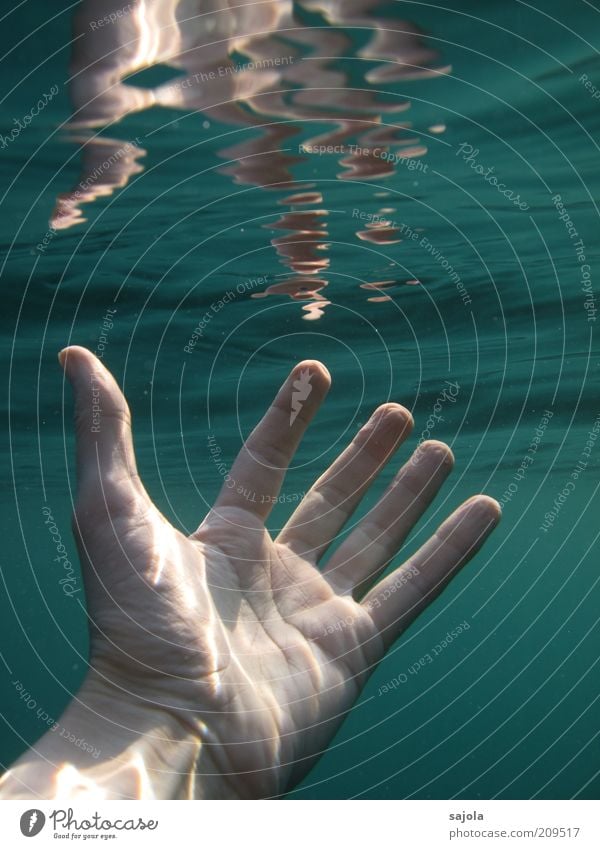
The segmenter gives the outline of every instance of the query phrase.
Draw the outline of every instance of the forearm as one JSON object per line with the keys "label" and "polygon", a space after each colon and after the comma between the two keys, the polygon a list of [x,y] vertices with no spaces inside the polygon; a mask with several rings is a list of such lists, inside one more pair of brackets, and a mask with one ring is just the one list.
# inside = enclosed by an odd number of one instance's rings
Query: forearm
{"label": "forearm", "polygon": [[0,780],[0,798],[71,799],[84,796],[112,799],[148,799],[225,798],[231,795],[218,776],[212,775],[200,737],[191,726],[160,707],[126,702],[94,676],[90,674],[53,729],[49,730],[37,743],[19,758]]}

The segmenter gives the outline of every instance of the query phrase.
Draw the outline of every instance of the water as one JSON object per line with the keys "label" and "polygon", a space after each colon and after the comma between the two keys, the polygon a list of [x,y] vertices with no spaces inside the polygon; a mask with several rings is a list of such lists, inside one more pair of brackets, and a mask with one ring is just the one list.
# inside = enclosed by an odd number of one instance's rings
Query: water
{"label": "water", "polygon": [[[139,465],[148,490],[170,520],[191,532],[218,491],[221,480],[206,443],[215,434],[228,463],[293,363],[310,356],[324,360],[335,380],[329,397],[302,445],[268,525],[274,530],[285,521],[291,500],[307,489],[378,403],[390,398],[413,410],[417,442],[448,380],[460,388],[430,432],[452,445],[457,461],[453,476],[405,548],[410,553],[456,505],[482,490],[504,501],[502,527],[446,593],[415,623],[378,669],[330,749],[292,798],[595,798],[597,794],[597,620],[598,354],[595,340],[598,186],[597,9],[590,3],[563,4],[477,3],[319,4],[260,6],[258,21],[211,12],[198,21],[188,9],[180,45],[165,37],[167,17],[148,30],[164,40],[144,42],[136,57],[113,48],[124,21],[93,28],[76,22],[73,54],[70,45],[73,11],[66,3],[55,13],[33,0],[8,15],[3,30],[5,96],[1,106],[4,249],[2,348],[9,368],[2,604],[3,656],[0,760],[7,764],[45,729],[37,711],[56,717],[83,675],[87,651],[85,611],[64,592],[40,508],[50,505],[71,559],[77,560],[68,529],[74,480],[70,397],[55,357],[67,342],[99,350],[126,390],[133,412]],[[8,134],[44,94],[53,96],[12,141]],[[435,655],[441,639],[465,620],[470,626]],[[15,687],[18,678],[37,704],[28,709]],[[99,97],[112,73],[130,78]],[[100,19],[107,9],[94,2],[86,22]],[[198,52],[211,19],[213,45]],[[316,153],[318,145],[343,146],[345,152]],[[428,34],[424,43],[411,33],[408,20]],[[376,485],[379,492],[393,473],[393,464]],[[379,695],[391,678],[403,683]]]}

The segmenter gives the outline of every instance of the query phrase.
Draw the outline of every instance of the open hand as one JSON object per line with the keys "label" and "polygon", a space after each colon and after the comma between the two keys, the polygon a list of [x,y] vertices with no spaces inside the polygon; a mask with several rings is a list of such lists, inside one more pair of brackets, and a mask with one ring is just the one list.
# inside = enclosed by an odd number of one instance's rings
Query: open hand
{"label": "open hand", "polygon": [[[112,376],[88,350],[71,346],[60,355],[75,394],[78,468],[78,493],[74,521],[85,584],[91,632],[90,672],[113,700],[130,706],[143,727],[144,712],[160,709],[186,727],[197,740],[197,756],[186,789],[176,794],[187,796],[273,797],[285,792],[305,774],[328,743],[386,649],[479,548],[500,517],[499,504],[484,495],[476,495],[454,512],[415,555],[381,577],[453,467],[452,452],[443,442],[424,442],[403,466],[377,504],[360,520],[324,565],[322,560],[376,475],[413,428],[411,413],[396,403],[379,407],[332,466],[317,480],[274,540],[264,525],[302,435],[329,389],[330,377],[322,363],[308,360],[297,365],[244,445],[213,508],[189,538],[173,527],[152,503],[137,474],[127,402]],[[152,795],[171,794],[154,783]]]}

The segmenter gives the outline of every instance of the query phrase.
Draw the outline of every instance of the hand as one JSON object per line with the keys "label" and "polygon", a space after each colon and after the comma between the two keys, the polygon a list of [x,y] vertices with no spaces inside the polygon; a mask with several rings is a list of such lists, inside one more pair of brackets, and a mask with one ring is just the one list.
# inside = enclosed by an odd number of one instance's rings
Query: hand
{"label": "hand", "polygon": [[[195,745],[192,762],[173,776],[172,751],[160,769],[146,770],[129,795],[263,797],[281,795],[302,777],[322,752],[387,648],[479,548],[500,517],[499,504],[484,495],[475,496],[453,513],[419,551],[385,577],[381,577],[409,532],[435,496],[454,463],[450,448],[439,442],[424,442],[397,474],[384,494],[322,567],[322,558],[393,451],[409,436],[413,424],[410,412],[394,402],[380,406],[333,465],[317,480],[275,540],[264,525],[302,434],[328,391],[330,376],[322,364],[308,360],[296,366],[242,449],[215,504],[194,534],[188,537],[170,525],[153,504],[137,475],[128,406],[113,377],[89,351],[73,346],[60,354],[76,398],[78,492],[74,522],[85,583],[90,627],[90,690],[106,697],[95,701],[109,713],[124,704],[134,734],[149,728],[156,738],[155,753],[162,745],[150,717],[159,713],[186,731],[181,734]],[[306,370],[312,388],[291,425],[293,385]],[[118,764],[130,764],[135,743],[111,754]],[[119,769],[106,767],[98,781],[108,781]],[[102,412],[93,420],[92,387]]]}

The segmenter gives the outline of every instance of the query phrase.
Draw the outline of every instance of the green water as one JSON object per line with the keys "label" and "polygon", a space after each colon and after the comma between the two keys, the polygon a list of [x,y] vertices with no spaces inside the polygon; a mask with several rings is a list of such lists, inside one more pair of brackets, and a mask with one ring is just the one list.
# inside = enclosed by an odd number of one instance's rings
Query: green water
{"label": "green water", "polygon": [[[384,19],[418,23],[439,55],[432,66],[452,65],[452,74],[366,84],[357,53],[369,41],[366,27],[348,24],[346,48],[328,65],[340,74],[334,95],[310,115],[259,98],[230,120],[207,109],[154,107],[125,116],[111,127],[84,131],[122,143],[136,139],[146,155],[121,187],[79,207],[86,221],[52,232],[47,226],[58,196],[72,190],[85,172],[75,132],[59,128],[70,116],[68,84],[72,10],[64,3],[56,13],[31,0],[11,14],[2,32],[4,96],[0,115],[3,137],[54,83],[59,91],[38,117],[0,151],[3,190],[2,347],[8,380],[3,505],[0,763],[6,765],[44,731],[38,709],[56,718],[84,674],[87,646],[85,609],[58,583],[63,575],[40,511],[50,506],[72,561],[77,559],[69,531],[74,482],[71,400],[55,356],[68,342],[99,349],[126,391],[132,409],[139,467],[149,492],[169,519],[188,532],[197,526],[222,483],[206,443],[214,433],[228,463],[295,361],[309,357],[323,360],[333,375],[333,388],[294,461],[282,492],[291,499],[308,488],[379,402],[390,399],[407,405],[414,414],[416,443],[447,380],[460,385],[455,403],[446,403],[430,435],[449,442],[456,456],[456,470],[405,549],[412,552],[453,508],[473,492],[484,491],[504,502],[503,522],[486,547],[389,652],[330,748],[291,798],[595,798],[598,793],[598,473],[600,414],[596,328],[598,249],[598,65],[600,13],[591,3],[402,3],[386,5]],[[406,120],[427,154],[415,156],[427,169],[398,164],[393,173],[349,178],[339,154],[308,155],[298,147],[339,127],[327,110],[352,88],[375,92],[382,103],[411,102],[406,112],[363,111],[391,130]],[[264,298],[249,297],[284,283],[312,282],[304,262],[318,262],[323,316],[308,322],[303,306],[320,301],[276,293]],[[398,238],[378,244],[357,236],[372,215],[392,221]],[[470,625],[428,664],[419,662],[464,620]],[[308,4],[297,15],[316,32],[328,29],[324,18]],[[308,249],[298,235],[301,211],[316,211]],[[281,203],[294,192],[319,192],[323,199],[305,206]],[[268,525],[275,531],[290,513],[287,504],[276,505]],[[394,473],[394,462],[361,508],[364,513]],[[190,354],[184,349],[201,320],[205,330]],[[15,687],[20,680],[37,705],[28,709]],[[271,140],[252,123],[286,130]],[[403,674],[407,681],[382,694],[384,684]],[[497,175],[509,197],[485,177]],[[394,282],[374,290],[363,283]]]}

